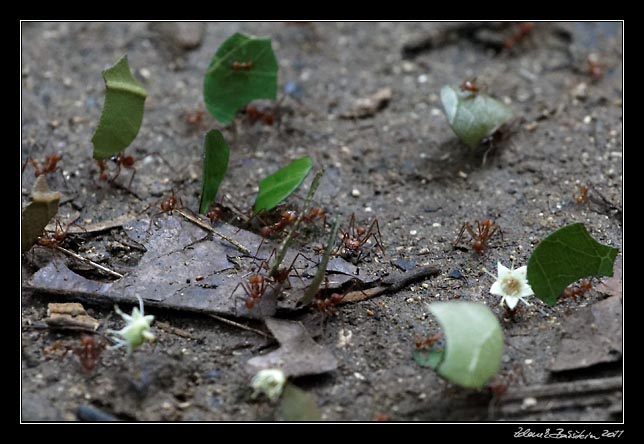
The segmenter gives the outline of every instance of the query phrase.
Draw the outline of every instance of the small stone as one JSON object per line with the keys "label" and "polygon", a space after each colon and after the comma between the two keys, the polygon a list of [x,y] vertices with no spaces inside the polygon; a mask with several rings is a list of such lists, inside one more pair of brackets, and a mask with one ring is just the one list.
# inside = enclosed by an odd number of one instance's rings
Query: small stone
{"label": "small stone", "polygon": [[464,171],[459,171],[458,174],[459,177],[466,179],[468,177],[467,173],[463,172]]}
{"label": "small stone", "polygon": [[426,83],[428,80],[428,76],[424,74],[421,74],[417,79],[418,83]]}
{"label": "small stone", "polygon": [[351,195],[354,197],[360,197],[361,194],[359,190],[354,188],[351,192]]}
{"label": "small stone", "polygon": [[529,365],[533,364],[534,360],[533,362],[533,359],[525,359],[524,363],[527,365]]}
{"label": "small stone", "polygon": [[436,228],[441,227],[441,224],[437,222],[436,222],[432,224],[432,227]]}
{"label": "small stone", "polygon": [[359,380],[365,380],[366,378],[365,376],[358,372],[354,372],[354,377]]}
{"label": "small stone", "polygon": [[586,116],[585,116],[583,120],[584,124],[590,124],[592,120],[592,116],[588,115]]}
{"label": "small stone", "polygon": [[140,68],[139,71],[140,76],[146,80],[149,80],[151,76],[151,73],[149,69],[145,68]]}
{"label": "small stone", "polygon": [[410,235],[415,236],[417,234],[417,230],[410,230],[409,233]]}
{"label": "small stone", "polygon": [[524,409],[536,406],[537,404],[537,399],[533,397],[526,397],[528,398],[524,398],[522,404],[521,408]]}
{"label": "small stone", "polygon": [[402,65],[402,70],[405,72],[411,72],[415,71],[416,67],[414,63],[408,61],[404,61]]}

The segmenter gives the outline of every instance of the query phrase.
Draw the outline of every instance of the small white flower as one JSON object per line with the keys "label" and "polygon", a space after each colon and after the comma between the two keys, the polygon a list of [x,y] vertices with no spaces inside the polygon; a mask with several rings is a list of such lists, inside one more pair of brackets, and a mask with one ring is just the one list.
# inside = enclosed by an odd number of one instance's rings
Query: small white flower
{"label": "small white flower", "polygon": [[264,393],[271,401],[275,401],[281,396],[286,379],[286,378],[282,370],[276,369],[265,369],[260,371],[252,378],[251,385],[254,391],[252,398],[256,398],[260,393]]}
{"label": "small white flower", "polygon": [[142,299],[139,295],[135,295],[139,301],[139,308],[133,308],[132,315],[128,315],[122,312],[116,304],[114,307],[116,312],[126,321],[127,325],[122,330],[108,330],[109,333],[122,337],[113,339],[117,342],[116,348],[127,345],[128,351],[130,355],[134,350],[145,342],[154,340],[155,336],[149,330],[154,319],[153,315],[144,316],[144,308]]}
{"label": "small white flower", "polygon": [[505,303],[510,310],[514,310],[520,299],[523,302],[527,305],[531,305],[523,299],[534,294],[534,293],[527,280],[527,266],[523,266],[516,269],[509,269],[498,262],[498,278],[484,269],[485,273],[486,272],[496,279],[490,289],[490,293],[502,297],[501,304]]}

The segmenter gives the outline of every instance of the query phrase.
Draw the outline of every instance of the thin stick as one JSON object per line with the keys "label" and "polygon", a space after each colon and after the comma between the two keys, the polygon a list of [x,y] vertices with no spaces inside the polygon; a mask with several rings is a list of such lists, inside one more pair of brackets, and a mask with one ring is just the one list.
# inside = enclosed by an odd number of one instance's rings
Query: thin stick
{"label": "thin stick", "polygon": [[262,331],[230,320],[219,316],[214,314],[209,314],[209,316],[224,323],[234,326],[241,329],[253,332],[270,339],[274,339],[272,336]]}
{"label": "thin stick", "polygon": [[313,196],[317,190],[321,179],[324,174],[324,168],[317,173],[312,182],[305,201],[303,208],[295,222],[293,227],[287,236],[283,241],[272,265],[269,272],[269,277],[273,277],[277,273],[282,262],[287,252],[289,245],[298,229],[305,214],[308,212]]}
{"label": "thin stick", "polygon": [[191,222],[206,230],[211,232],[216,235],[228,242],[234,246],[242,252],[246,254],[250,254],[252,252],[238,242],[221,233],[210,226],[206,223],[195,217],[187,213],[180,209],[175,210],[185,218]]}
{"label": "thin stick", "polygon": [[330,256],[337,239],[337,234],[339,226],[339,220],[337,217],[333,225],[327,246],[326,247],[323,258],[318,266],[318,269],[314,278],[301,300],[302,305],[307,305],[311,303],[319,288],[324,277]]}
{"label": "thin stick", "polygon": [[95,268],[104,272],[120,279],[124,277],[124,275],[118,273],[108,268],[96,263],[73,252],[57,245],[55,245],[54,248],[59,251],[70,256]]}

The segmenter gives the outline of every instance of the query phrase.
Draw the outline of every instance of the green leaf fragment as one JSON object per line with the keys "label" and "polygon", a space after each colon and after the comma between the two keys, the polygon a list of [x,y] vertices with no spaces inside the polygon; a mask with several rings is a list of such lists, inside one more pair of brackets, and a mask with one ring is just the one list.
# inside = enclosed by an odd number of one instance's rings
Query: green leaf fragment
{"label": "green leaf fragment", "polygon": [[299,159],[294,160],[288,165],[269,176],[263,179],[259,183],[259,191],[254,206],[254,212],[269,211],[285,199],[298,188],[308,174],[312,167],[312,160],[308,155]]}
{"label": "green leaf fragment", "polygon": [[449,86],[444,86],[441,91],[441,99],[447,119],[455,134],[467,145],[471,148],[476,148],[485,137],[490,136],[513,117],[513,111],[503,103],[484,94],[474,93]]}
{"label": "green leaf fragment", "polygon": [[321,414],[317,406],[316,400],[314,396],[291,383],[287,382],[282,395],[279,416],[286,421],[321,421]]}
{"label": "green leaf fragment", "polygon": [[202,181],[202,191],[200,205],[200,213],[205,214],[209,206],[215,199],[220,185],[226,173],[228,165],[230,149],[221,132],[215,129],[207,133],[204,144],[203,174]]}
{"label": "green leaf fragment", "polygon": [[437,302],[429,305],[429,309],[441,325],[445,338],[445,352],[442,360],[437,368],[439,374],[449,380],[464,387],[480,388],[493,376],[497,373],[500,367],[503,348],[503,333],[497,318],[491,310],[483,304],[471,302]]}
{"label": "green leaf fragment", "polygon": [[527,275],[528,281],[536,296],[550,305],[554,305],[560,295],[567,286],[582,278],[590,276],[612,276],[614,262],[618,252],[617,248],[601,244],[592,238],[582,223],[574,223],[557,230],[544,239],[537,245],[528,262],[527,269]]}
{"label": "green leaf fragment", "polygon": [[[204,79],[204,101],[210,114],[224,124],[228,124],[233,121],[238,110],[255,99],[268,99],[275,100],[277,96],[277,81],[278,65],[269,38],[256,38],[237,33],[223,43],[213,57],[210,63]],[[234,64],[242,64],[242,68],[234,69]]]}
{"label": "green leaf fragment", "polygon": [[37,242],[39,237],[43,235],[45,228],[50,221],[57,213],[61,194],[55,191],[50,191],[44,175],[40,175],[36,180],[32,189],[31,197],[32,201],[22,210],[21,227],[21,250],[23,253],[31,248]]}
{"label": "green leaf fragment", "polygon": [[442,361],[444,357],[444,353],[445,349],[442,347],[433,347],[429,349],[418,349],[414,350],[413,355],[414,358],[418,364],[424,367],[429,367],[435,370]]}
{"label": "green leaf fragment", "polygon": [[106,159],[126,149],[137,135],[142,123],[144,108],[144,102],[147,96],[147,92],[141,83],[137,81],[130,70],[126,54],[110,68],[102,73],[106,84],[106,91],[105,102],[99,124],[92,138],[95,159]]}

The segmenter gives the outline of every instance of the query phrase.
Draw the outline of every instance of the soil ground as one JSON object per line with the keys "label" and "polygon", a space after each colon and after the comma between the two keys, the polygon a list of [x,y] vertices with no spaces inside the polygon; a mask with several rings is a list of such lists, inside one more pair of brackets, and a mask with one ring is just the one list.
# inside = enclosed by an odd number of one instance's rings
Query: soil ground
{"label": "soil ground", "polygon": [[[481,268],[495,269],[497,263],[524,265],[539,240],[566,224],[582,221],[597,241],[622,248],[622,178],[622,25],[618,23],[541,23],[509,53],[497,47],[515,29],[445,23],[208,23],[197,49],[181,49],[182,36],[157,30],[146,23],[22,23],[22,161],[62,152],[62,174],[49,175],[50,186],[64,193],[59,213],[64,222],[77,215],[80,226],[140,212],[174,189],[189,209],[198,210],[203,134],[219,124],[206,115],[200,125],[187,124],[185,114],[202,108],[203,73],[218,46],[235,31],[271,37],[279,65],[280,97],[286,85],[291,95],[283,100],[279,127],[250,122],[241,115],[236,126],[223,129],[231,145],[230,168],[220,191],[245,211],[252,207],[258,180],[295,158],[310,154],[316,169],[327,168],[315,202],[346,223],[353,212],[361,225],[377,217],[388,257],[385,261],[374,252],[362,265],[367,271],[385,274],[397,271],[390,261],[400,259],[438,266],[442,274],[396,293],[341,307],[341,315],[328,317],[320,330],[320,314],[306,311],[297,316],[338,359],[338,370],[332,373],[297,379],[295,383],[316,396],[325,421],[369,421],[377,418],[403,421],[560,420],[622,420],[621,404],[570,403],[558,409],[490,410],[490,392],[460,389],[412,359],[416,339],[437,332],[437,324],[427,313],[426,302],[456,300],[485,302],[500,317],[506,341],[500,378],[513,379],[510,390],[621,375],[622,361],[557,375],[547,370],[561,342],[563,318],[607,297],[593,290],[577,301],[565,300],[550,308],[536,299],[511,321],[488,290],[493,281]],[[54,342],[75,343],[78,335],[32,327],[46,316],[48,302],[64,302],[58,296],[22,291],[22,420],[75,420],[78,407],[89,404],[124,420],[240,421],[273,420],[276,407],[263,400],[251,400],[245,361],[274,347],[260,335],[222,324],[204,315],[161,309],[149,310],[167,328],[154,327],[159,340],[141,347],[131,358],[122,350],[106,350],[94,372],[84,372],[75,355],[45,352]],[[100,116],[104,94],[102,71],[125,53],[148,92],[141,132],[126,152],[138,159],[131,193],[98,180],[90,141]],[[439,88],[476,77],[485,90],[507,102],[523,120],[483,159],[483,150],[471,152],[456,139],[441,110]],[[503,241],[495,237],[482,255],[452,245],[463,222],[492,217],[503,230]],[[388,106],[363,120],[339,117],[355,100],[387,87],[394,93]],[[110,265],[105,248],[122,234],[117,228],[97,234],[79,235],[73,247],[82,254]],[[108,329],[123,326],[108,301],[84,305]],[[24,283],[51,255],[44,252],[22,255],[22,279]],[[593,82],[587,71],[586,55],[598,54],[604,75]],[[581,183],[591,185],[592,203],[578,206],[573,198]],[[29,166],[22,175],[22,202],[27,202],[34,176]],[[433,41],[405,59],[402,49],[429,37]],[[338,346],[339,330],[352,331],[350,346]],[[117,181],[126,185],[132,171],[124,170]],[[167,325],[189,333],[190,338],[180,336]],[[611,204],[599,204],[599,194]]]}

